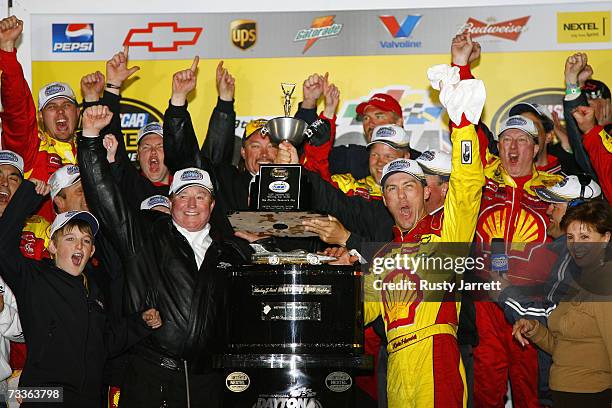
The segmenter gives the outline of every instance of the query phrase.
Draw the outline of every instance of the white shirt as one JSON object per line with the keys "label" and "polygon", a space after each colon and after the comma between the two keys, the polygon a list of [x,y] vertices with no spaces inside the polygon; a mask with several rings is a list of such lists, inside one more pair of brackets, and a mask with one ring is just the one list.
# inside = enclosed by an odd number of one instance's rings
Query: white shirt
{"label": "white shirt", "polygon": [[180,226],[173,221],[174,225],[177,229],[187,240],[193,250],[198,268],[200,268],[205,256],[207,250],[212,243],[212,239],[210,236],[210,224],[206,224],[206,226],[201,231],[191,232]]}

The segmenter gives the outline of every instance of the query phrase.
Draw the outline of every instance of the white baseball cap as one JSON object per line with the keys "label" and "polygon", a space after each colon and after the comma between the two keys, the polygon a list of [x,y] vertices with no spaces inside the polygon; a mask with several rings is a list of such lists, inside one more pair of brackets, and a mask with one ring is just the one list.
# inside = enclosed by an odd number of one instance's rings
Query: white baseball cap
{"label": "white baseball cap", "polygon": [[163,126],[158,122],[151,122],[140,128],[138,132],[137,143],[138,144],[141,140],[143,138],[147,135],[152,133],[160,135],[163,139]]}
{"label": "white baseball cap", "polygon": [[403,128],[394,124],[378,126],[373,130],[371,141],[367,146],[368,148],[376,143],[383,143],[395,149],[408,148],[410,143],[410,138]]}
{"label": "white baseball cap", "polygon": [[392,161],[386,164],[382,170],[381,185],[384,187],[385,182],[388,177],[395,173],[402,172],[412,176],[422,182],[426,181],[425,180],[425,175],[422,169],[419,165],[416,160],[400,158]]}
{"label": "white baseball cap", "polygon": [[180,170],[175,173],[169,191],[170,194],[176,194],[190,186],[199,186],[205,188],[213,195],[213,185],[209,173],[198,168],[191,167]]}
{"label": "white baseball cap", "polygon": [[86,211],[69,211],[57,215],[51,226],[50,231],[50,237],[53,237],[54,233],[65,225],[70,221],[74,219],[79,219],[87,222],[90,226],[95,237],[99,229],[99,224],[97,219],[90,213]]}
{"label": "white baseball cap", "polygon": [[50,195],[52,199],[64,188],[71,186],[78,182],[80,179],[80,171],[78,166],[70,164],[62,167],[55,171],[49,179],[50,191]]}
{"label": "white baseball cap", "polygon": [[532,120],[523,116],[519,115],[515,115],[509,117],[503,122],[500,130],[495,138],[496,141],[498,141],[503,132],[509,129],[517,129],[522,131],[530,136],[535,139],[537,144],[538,131],[536,127]]}
{"label": "white baseball cap", "polygon": [[539,198],[546,202],[553,203],[558,203],[569,202],[573,200],[580,199],[588,200],[600,196],[602,191],[599,185],[592,179],[586,181],[582,184],[579,177],[575,175],[570,175],[551,187],[538,187],[534,189]]}
{"label": "white baseball cap", "polygon": [[161,195],[154,195],[142,201],[140,208],[142,210],[150,210],[158,206],[162,206],[168,209],[171,209],[171,203],[169,199],[165,196]]}
{"label": "white baseball cap", "polygon": [[22,157],[18,154],[12,151],[8,150],[0,150],[0,165],[10,165],[16,168],[20,172],[23,178],[24,172],[24,162]]}
{"label": "white baseball cap", "polygon": [[423,151],[423,153],[415,159],[422,169],[427,174],[431,174],[441,176],[449,177],[451,173],[451,164],[452,162],[450,154],[442,151],[434,150]]}
{"label": "white baseball cap", "polygon": [[72,103],[77,104],[77,102],[75,94],[71,87],[68,84],[60,82],[53,82],[46,85],[40,89],[38,98],[39,106],[39,111],[42,111],[44,108],[51,100],[59,98],[65,98],[71,101]]}

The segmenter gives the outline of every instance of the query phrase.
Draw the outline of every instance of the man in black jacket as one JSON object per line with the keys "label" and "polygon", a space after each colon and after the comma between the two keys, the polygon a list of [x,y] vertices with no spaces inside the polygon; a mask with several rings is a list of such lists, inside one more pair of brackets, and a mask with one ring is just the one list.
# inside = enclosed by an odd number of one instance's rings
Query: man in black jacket
{"label": "man in black jacket", "polygon": [[86,109],[83,118],[83,135],[79,140],[78,158],[84,188],[89,205],[101,221],[102,228],[113,238],[124,265],[126,284],[126,307],[128,311],[139,310],[145,305],[155,305],[164,319],[164,326],[133,349],[120,401],[122,407],[157,408],[165,402],[170,406],[185,406],[189,399],[192,407],[220,407],[222,384],[220,376],[212,367],[212,356],[222,350],[226,328],[225,312],[226,308],[225,278],[219,265],[243,263],[249,250],[240,241],[224,242],[217,240],[217,231],[208,223],[214,204],[213,189],[209,174],[197,168],[183,169],[175,174],[170,190],[172,205],[172,216],[156,211],[139,212],[128,205],[113,180],[99,133],[110,121],[112,115],[106,106],[96,106]]}

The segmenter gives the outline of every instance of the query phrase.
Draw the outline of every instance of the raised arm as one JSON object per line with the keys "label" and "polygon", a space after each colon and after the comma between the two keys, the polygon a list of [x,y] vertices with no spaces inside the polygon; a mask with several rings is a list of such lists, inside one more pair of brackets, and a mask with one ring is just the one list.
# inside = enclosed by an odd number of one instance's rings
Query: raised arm
{"label": "raised arm", "polygon": [[77,158],[80,169],[83,186],[88,203],[93,212],[99,220],[105,234],[111,238],[123,259],[129,258],[135,254],[142,245],[143,235],[136,209],[131,208],[112,176],[106,156],[106,150],[103,145],[99,132],[110,123],[112,114],[106,106],[97,105],[86,109],[83,114],[83,134],[79,139],[79,146]]}
{"label": "raised arm", "polygon": [[20,252],[21,233],[27,218],[38,208],[49,191],[49,186],[41,181],[32,179],[32,181],[24,180],[18,188],[0,218],[0,257],[3,261],[0,265],[0,273],[5,281],[12,289],[15,294],[19,297],[24,295],[31,270],[30,265],[36,261],[25,258]]}
{"label": "raised arm", "polygon": [[228,69],[223,67],[223,61],[220,61],[216,69],[216,87],[218,95],[216,107],[214,108],[210,118],[207,134],[202,147],[201,154],[208,158],[212,164],[217,165],[224,163],[232,163],[234,152],[234,146],[236,138],[235,133],[235,126],[236,114],[234,108],[235,78],[229,73]]}
{"label": "raised arm", "polygon": [[15,44],[23,29],[23,22],[15,17],[11,16],[0,21],[0,64],[1,78],[0,93],[3,109],[0,113],[0,118],[2,122],[2,145],[4,149],[11,150],[21,155],[24,160],[24,169],[26,173],[33,168],[39,144],[36,110],[30,89],[24,77],[22,68],[17,59]]}
{"label": "raised arm", "polygon": [[187,167],[197,167],[202,168],[202,165],[199,153],[199,147],[196,135],[191,118],[187,109],[187,97],[195,88],[197,84],[197,75],[196,73],[199,59],[198,55],[194,59],[190,68],[176,72],[173,76],[172,81],[172,94],[169,106],[166,111],[164,117],[164,135],[163,142],[164,148],[165,162],[171,173]]}

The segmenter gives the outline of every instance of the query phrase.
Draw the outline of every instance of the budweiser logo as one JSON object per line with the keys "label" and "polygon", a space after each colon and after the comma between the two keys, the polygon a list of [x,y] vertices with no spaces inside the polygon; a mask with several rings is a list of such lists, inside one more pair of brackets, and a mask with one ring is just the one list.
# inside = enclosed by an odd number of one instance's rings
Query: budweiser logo
{"label": "budweiser logo", "polygon": [[521,18],[495,23],[486,23],[473,18],[469,18],[466,23],[462,25],[458,31],[458,33],[469,31],[473,39],[480,36],[489,35],[498,37],[513,41],[517,41],[520,35],[525,29],[530,16],[521,17]]}

